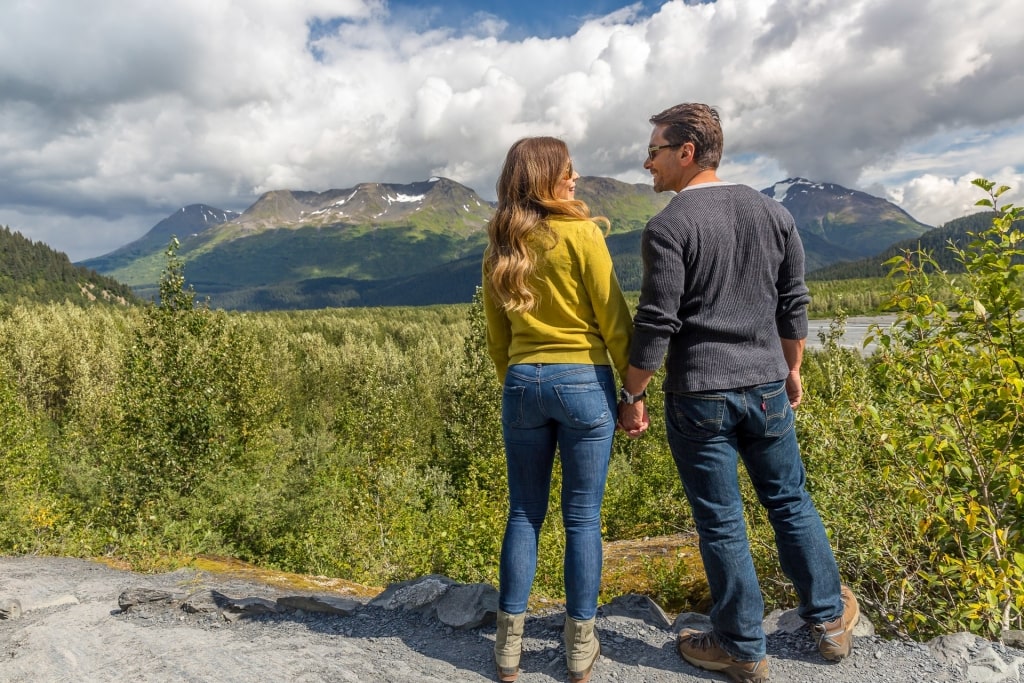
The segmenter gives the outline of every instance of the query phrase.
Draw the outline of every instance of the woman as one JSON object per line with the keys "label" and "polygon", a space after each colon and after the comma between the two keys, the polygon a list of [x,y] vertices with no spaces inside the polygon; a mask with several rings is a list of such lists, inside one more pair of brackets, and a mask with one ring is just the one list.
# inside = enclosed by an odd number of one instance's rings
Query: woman
{"label": "woman", "polygon": [[598,220],[608,228],[607,218],[590,216],[588,206],[574,198],[577,177],[564,141],[548,137],[520,139],[509,150],[497,185],[498,207],[489,225],[489,242],[483,261],[483,297],[487,320],[487,346],[503,385],[502,422],[507,464],[510,506],[501,552],[499,606],[495,655],[499,681],[517,680],[527,602],[536,570],[539,533],[546,514],[556,446],[562,462],[562,509],[566,538],[564,565],[566,596],[565,640],[570,681],[586,682],[600,651],[594,628],[602,564],[600,513],[616,422],[615,381],[610,363],[624,376],[632,327],[629,311],[618,284]]}

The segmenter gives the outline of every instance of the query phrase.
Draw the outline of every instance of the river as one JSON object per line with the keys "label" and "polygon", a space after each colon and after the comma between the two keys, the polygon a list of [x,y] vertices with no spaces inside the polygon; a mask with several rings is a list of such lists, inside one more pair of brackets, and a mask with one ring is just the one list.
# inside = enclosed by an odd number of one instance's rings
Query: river
{"label": "river", "polygon": [[[875,343],[864,347],[864,340],[871,325],[878,325],[884,329],[893,323],[896,319],[896,315],[865,316],[852,316],[847,319],[844,333],[839,340],[839,344],[844,347],[857,349],[864,355],[870,355],[875,350]],[[818,332],[827,332],[832,319],[815,319],[809,321],[809,331],[806,344],[809,349],[820,350],[822,346]]]}

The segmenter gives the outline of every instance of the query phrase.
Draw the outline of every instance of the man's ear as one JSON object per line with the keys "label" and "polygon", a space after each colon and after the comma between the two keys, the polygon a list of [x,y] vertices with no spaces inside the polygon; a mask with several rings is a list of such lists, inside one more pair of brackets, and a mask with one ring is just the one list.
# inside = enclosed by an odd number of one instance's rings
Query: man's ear
{"label": "man's ear", "polygon": [[681,161],[686,161],[688,156],[690,161],[693,161],[695,157],[695,145],[691,142],[685,142],[680,148],[680,157]]}

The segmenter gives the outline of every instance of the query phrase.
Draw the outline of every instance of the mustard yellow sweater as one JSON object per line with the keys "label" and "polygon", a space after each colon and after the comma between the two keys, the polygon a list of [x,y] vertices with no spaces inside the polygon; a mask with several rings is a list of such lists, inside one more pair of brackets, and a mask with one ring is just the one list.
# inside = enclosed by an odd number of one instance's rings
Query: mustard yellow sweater
{"label": "mustard yellow sweater", "polygon": [[549,224],[558,237],[556,245],[541,255],[532,282],[540,300],[533,311],[523,314],[504,311],[495,299],[486,275],[483,279],[483,298],[487,322],[487,347],[502,383],[509,366],[521,363],[571,363],[615,366],[621,380],[627,370],[629,346],[633,328],[630,313],[614,272],[610,255],[601,230],[594,222],[574,219],[550,219]]}

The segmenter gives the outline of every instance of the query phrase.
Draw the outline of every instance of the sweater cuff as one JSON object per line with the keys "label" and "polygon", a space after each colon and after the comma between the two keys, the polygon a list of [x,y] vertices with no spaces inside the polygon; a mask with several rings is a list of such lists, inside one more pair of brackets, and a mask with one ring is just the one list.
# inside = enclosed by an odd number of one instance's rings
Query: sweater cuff
{"label": "sweater cuff", "polygon": [[653,372],[661,368],[669,343],[669,337],[651,334],[639,329],[635,329],[630,348],[630,365],[641,370]]}
{"label": "sweater cuff", "polygon": [[786,339],[805,339],[808,334],[809,326],[807,316],[805,315],[792,319],[778,319],[776,321],[779,337]]}

